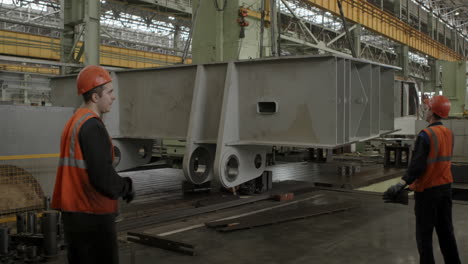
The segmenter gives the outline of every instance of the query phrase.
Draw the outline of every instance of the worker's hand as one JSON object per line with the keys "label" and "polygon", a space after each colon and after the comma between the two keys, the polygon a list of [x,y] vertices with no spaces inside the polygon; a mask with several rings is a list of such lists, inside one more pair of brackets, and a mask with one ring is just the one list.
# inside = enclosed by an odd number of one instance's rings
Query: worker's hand
{"label": "worker's hand", "polygon": [[398,183],[391,186],[384,192],[384,198],[386,197],[390,197],[394,196],[399,192],[406,186],[400,182],[398,182]]}
{"label": "worker's hand", "polygon": [[385,191],[383,195],[383,199],[386,203],[388,202],[395,203],[408,204],[408,192],[404,189],[406,186],[406,184],[400,182],[396,184],[391,186]]}
{"label": "worker's hand", "polygon": [[135,190],[133,185],[133,181],[129,178],[126,178],[126,179],[129,183],[129,189],[128,193],[124,196],[122,198],[128,203],[129,203],[134,200],[135,196]]}
{"label": "worker's hand", "polygon": [[135,196],[135,191],[133,190],[130,192],[124,197],[122,198],[128,203],[129,203],[134,200]]}

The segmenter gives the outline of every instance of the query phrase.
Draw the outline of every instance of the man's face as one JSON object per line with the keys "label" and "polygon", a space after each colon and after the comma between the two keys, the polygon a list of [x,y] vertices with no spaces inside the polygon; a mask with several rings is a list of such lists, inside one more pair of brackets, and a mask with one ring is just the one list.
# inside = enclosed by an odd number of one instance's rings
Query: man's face
{"label": "man's face", "polygon": [[101,96],[99,98],[99,94],[97,97],[98,98],[96,103],[97,103],[98,108],[101,113],[106,113],[110,111],[111,110],[111,106],[113,102],[116,98],[114,94],[113,95],[113,90],[112,83],[108,83],[104,85],[104,88]]}
{"label": "man's face", "polygon": [[424,109],[424,120],[428,122],[430,122],[431,116],[432,118],[433,113],[429,106],[426,104],[423,105]]}

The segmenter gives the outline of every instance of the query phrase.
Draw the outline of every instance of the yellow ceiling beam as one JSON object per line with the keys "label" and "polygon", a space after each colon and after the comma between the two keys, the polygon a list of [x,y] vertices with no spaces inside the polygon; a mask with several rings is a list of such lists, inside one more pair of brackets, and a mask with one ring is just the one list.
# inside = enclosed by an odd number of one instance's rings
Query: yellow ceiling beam
{"label": "yellow ceiling beam", "polygon": [[[260,12],[246,8],[240,8],[240,10],[244,10],[247,11],[247,17],[248,17],[260,20],[261,18],[261,12]],[[269,13],[269,11],[265,11],[265,16],[264,20],[267,22],[271,21],[270,20]]]}
{"label": "yellow ceiling beam", "polygon": [[[247,17],[249,17],[255,19],[261,20],[261,15],[262,17],[261,11],[253,10],[249,8],[240,7],[240,11],[247,11]],[[270,20],[270,11],[271,5],[270,1],[272,0],[263,0],[264,2],[265,17],[264,18],[265,22],[267,23],[266,26],[269,26]]]}
{"label": "yellow ceiling beam", "polygon": [[[440,60],[453,61],[458,61],[467,60],[464,56],[435,40],[392,15],[365,1],[361,0],[342,0],[343,13],[346,19],[359,24],[381,35],[400,43],[408,46],[420,52]],[[338,16],[340,14],[337,2],[336,0],[300,0],[303,2],[332,13]]]}
{"label": "yellow ceiling beam", "polygon": [[[26,72],[40,74],[54,75],[58,75],[60,73],[59,70],[60,69],[52,68],[36,67],[32,66],[28,66],[12,64],[1,64],[0,62],[0,70],[18,72]],[[1,156],[0,159],[1,161]]]}
{"label": "yellow ceiling beam", "polygon": [[[14,56],[44,59],[54,61],[60,61],[60,39],[34,35],[31,34],[0,30],[0,54],[4,54]],[[128,68],[143,68],[164,66],[181,63],[182,59],[180,56],[168,55],[159,53],[142,51],[131,49],[110,46],[104,45],[100,45],[100,64],[110,66]],[[55,74],[56,70],[37,67],[32,67],[3,64],[1,69],[17,71],[33,72]],[[192,59],[187,59],[185,64],[190,64]],[[82,43],[80,41],[76,47],[81,47]]]}

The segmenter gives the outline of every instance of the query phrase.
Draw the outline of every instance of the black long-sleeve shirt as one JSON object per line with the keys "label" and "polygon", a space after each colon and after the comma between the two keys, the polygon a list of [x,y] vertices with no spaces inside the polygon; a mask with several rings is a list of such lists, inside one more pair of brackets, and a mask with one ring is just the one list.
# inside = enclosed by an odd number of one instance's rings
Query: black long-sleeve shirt
{"label": "black long-sleeve shirt", "polygon": [[[427,165],[427,158],[429,154],[430,150],[430,142],[429,137],[425,131],[421,131],[418,136],[415,143],[415,147],[413,152],[411,161],[405,175],[402,178],[408,185],[413,183],[417,179],[425,172]],[[436,122],[429,125],[428,127],[439,125],[443,125],[442,122]]]}
{"label": "black long-sleeve shirt", "polygon": [[97,191],[107,197],[114,199],[125,196],[132,191],[132,182],[130,178],[126,177],[120,177],[117,173],[112,165],[112,156],[110,138],[102,121],[96,118],[91,118],[84,123],[81,128],[79,134],[79,143],[87,166],[87,170],[90,182]]}

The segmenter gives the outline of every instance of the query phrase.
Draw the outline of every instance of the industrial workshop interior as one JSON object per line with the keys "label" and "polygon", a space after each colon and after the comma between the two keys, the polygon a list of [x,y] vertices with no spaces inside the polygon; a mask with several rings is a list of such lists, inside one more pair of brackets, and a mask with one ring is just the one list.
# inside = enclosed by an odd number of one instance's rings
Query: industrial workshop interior
{"label": "industrial workshop interior", "polygon": [[468,0],[0,0],[0,263],[103,264],[198,263],[202,264],[365,263],[393,264],[440,263],[468,263]]}

